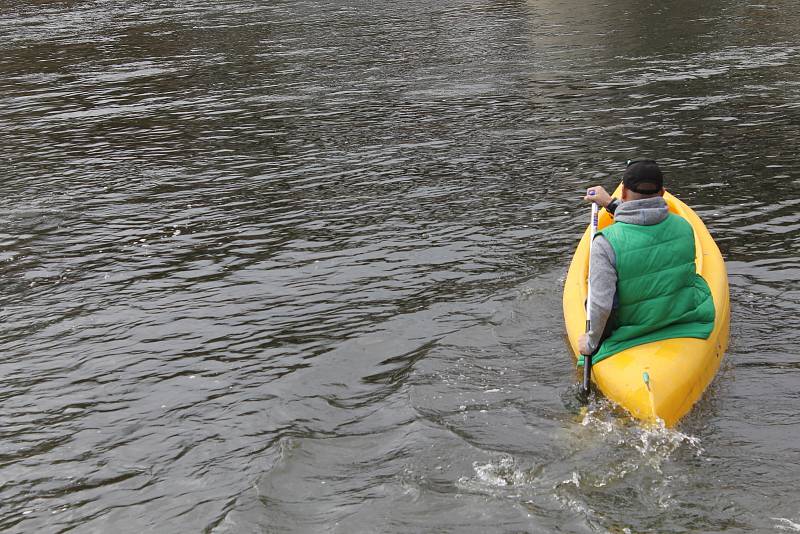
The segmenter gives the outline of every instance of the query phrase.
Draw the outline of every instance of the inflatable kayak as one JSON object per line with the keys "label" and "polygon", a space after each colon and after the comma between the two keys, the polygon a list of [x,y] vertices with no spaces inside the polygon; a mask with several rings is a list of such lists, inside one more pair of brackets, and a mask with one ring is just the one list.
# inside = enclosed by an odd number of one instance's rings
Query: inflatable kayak
{"label": "inflatable kayak", "polygon": [[[692,407],[701,396],[715,375],[728,344],[730,315],[729,292],[726,268],[719,249],[701,220],[686,204],[667,192],[664,196],[670,211],[685,218],[694,228],[697,272],[705,279],[711,289],[716,313],[714,328],[708,339],[676,338],[644,344],[627,349],[592,365],[592,382],[605,396],[628,411],[633,417],[648,422],[663,420],[667,427],[673,427]],[[590,231],[588,227],[577,247],[566,277],[563,296],[563,308],[568,339],[573,355],[578,358],[578,337],[585,332],[587,285]],[[598,219],[598,229],[613,224],[613,219],[603,208]],[[619,187],[614,196],[620,197]]]}

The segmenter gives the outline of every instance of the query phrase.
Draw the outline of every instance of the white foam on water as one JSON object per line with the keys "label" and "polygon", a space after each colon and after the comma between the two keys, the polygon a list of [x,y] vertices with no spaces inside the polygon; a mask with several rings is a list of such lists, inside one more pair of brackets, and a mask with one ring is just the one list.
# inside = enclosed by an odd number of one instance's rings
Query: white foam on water
{"label": "white foam on water", "polygon": [[793,521],[789,519],[785,518],[773,517],[775,518],[771,518],[776,521],[775,528],[779,530],[795,532],[800,532],[800,523]]}

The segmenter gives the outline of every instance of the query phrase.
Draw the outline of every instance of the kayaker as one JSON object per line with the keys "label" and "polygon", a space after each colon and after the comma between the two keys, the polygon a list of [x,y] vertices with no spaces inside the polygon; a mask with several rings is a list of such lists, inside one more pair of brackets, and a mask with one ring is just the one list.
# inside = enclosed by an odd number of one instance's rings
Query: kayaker
{"label": "kayaker", "polygon": [[615,223],[596,233],[590,258],[591,288],[590,330],[579,339],[581,354],[593,354],[593,363],[636,345],[676,337],[708,338],[713,328],[715,310],[708,285],[696,271],[694,233],[688,221],[670,212],[664,199],[663,175],[657,163],[651,159],[629,162],[624,174],[621,199],[612,198],[601,185],[589,188],[584,199],[605,208],[614,218]]}

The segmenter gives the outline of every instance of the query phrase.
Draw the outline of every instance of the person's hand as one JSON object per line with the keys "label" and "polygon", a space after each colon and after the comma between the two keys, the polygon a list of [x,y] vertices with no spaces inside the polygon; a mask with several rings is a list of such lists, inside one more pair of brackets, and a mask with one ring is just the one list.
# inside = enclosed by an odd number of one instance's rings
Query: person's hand
{"label": "person's hand", "polygon": [[588,335],[585,333],[581,334],[578,340],[578,347],[581,355],[587,355],[591,352],[588,346],[589,339]]}
{"label": "person's hand", "polygon": [[587,193],[583,200],[596,203],[601,207],[606,207],[612,200],[612,198],[606,190],[601,186],[595,186],[587,189]]}

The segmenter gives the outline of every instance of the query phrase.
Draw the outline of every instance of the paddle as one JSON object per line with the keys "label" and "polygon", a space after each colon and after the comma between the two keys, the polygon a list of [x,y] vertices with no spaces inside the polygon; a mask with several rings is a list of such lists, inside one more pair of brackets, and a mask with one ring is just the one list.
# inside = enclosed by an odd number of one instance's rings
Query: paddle
{"label": "paddle", "polygon": [[[593,202],[591,206],[590,239],[590,249],[589,256],[590,260],[587,284],[586,317],[586,332],[588,333],[591,329],[591,322],[589,317],[591,306],[591,253],[593,245],[593,241],[598,227],[598,205]],[[590,390],[592,359],[592,354],[587,355],[583,354],[584,369],[581,394],[583,402],[588,402]],[[590,191],[590,196],[595,191]]]}

